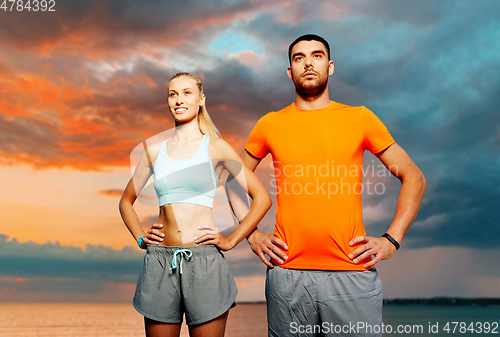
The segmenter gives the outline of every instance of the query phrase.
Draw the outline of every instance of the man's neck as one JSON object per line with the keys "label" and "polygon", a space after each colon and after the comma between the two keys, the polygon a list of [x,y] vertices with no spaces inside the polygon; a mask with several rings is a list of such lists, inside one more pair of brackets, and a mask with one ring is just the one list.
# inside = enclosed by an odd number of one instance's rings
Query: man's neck
{"label": "man's neck", "polygon": [[331,103],[329,97],[328,88],[319,97],[315,97],[307,98],[301,97],[296,91],[296,96],[295,105],[298,109],[303,110],[315,110],[322,109],[328,107]]}

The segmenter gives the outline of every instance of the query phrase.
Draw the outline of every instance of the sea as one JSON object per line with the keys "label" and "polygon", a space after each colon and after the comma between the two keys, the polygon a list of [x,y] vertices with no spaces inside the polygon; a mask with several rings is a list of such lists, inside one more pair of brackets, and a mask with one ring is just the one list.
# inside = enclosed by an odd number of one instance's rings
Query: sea
{"label": "sea", "polygon": [[[0,337],[136,337],[145,336],[143,316],[136,312],[131,304],[91,303],[0,303]],[[469,336],[486,335],[499,336],[500,306],[449,306],[427,305],[383,305],[383,326],[371,326],[372,331],[380,328],[384,336],[406,335],[411,336]],[[266,304],[238,304],[230,312],[226,329],[226,337],[267,337]],[[321,325],[297,326],[291,327],[293,334],[299,337],[312,329],[317,332],[333,332],[335,336],[341,336],[340,331],[341,327],[326,323]],[[371,328],[365,323],[359,321],[354,329],[361,329],[361,336]],[[181,337],[190,336],[187,327],[183,325],[181,331]],[[342,327],[353,331],[353,327]]]}

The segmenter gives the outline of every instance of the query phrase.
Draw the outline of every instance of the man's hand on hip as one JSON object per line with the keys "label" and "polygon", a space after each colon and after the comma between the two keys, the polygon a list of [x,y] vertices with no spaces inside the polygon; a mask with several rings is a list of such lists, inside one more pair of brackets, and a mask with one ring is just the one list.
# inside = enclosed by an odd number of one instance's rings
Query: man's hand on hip
{"label": "man's hand on hip", "polygon": [[266,233],[262,233],[257,229],[249,235],[247,239],[254,253],[259,256],[263,263],[272,268],[275,266],[265,258],[265,253],[273,260],[278,264],[282,264],[288,257],[278,246],[279,245],[283,250],[288,250],[288,247],[285,242],[271,234]]}
{"label": "man's hand on hip", "polygon": [[375,265],[378,261],[389,259],[396,251],[395,246],[389,241],[385,238],[378,238],[367,236],[360,236],[355,238],[350,241],[349,245],[352,246],[360,242],[365,242],[365,244],[359,247],[350,254],[349,253],[349,257],[356,264],[372,255],[376,255],[374,259],[364,265],[365,268],[369,268]]}

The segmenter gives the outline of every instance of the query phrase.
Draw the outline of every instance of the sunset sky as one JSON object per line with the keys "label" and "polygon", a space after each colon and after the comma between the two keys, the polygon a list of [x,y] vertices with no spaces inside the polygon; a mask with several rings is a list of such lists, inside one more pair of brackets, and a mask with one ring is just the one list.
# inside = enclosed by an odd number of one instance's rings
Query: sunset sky
{"label": "sunset sky", "polygon": [[[384,123],[398,144],[403,147],[424,173],[429,185],[419,214],[394,258],[377,264],[387,298],[447,296],[472,297],[500,297],[499,241],[500,169],[500,5],[499,1],[363,0],[323,1],[262,0],[248,1],[117,1],[74,0],[56,3],[54,12],[0,11],[0,302],[131,302],[144,252],[138,248],[119,215],[118,201],[132,173],[131,152],[139,143],[174,127],[168,110],[166,90],[169,78],[178,71],[194,72],[203,81],[209,114],[225,139],[241,154],[251,129],[262,115],[289,105],[294,99],[294,86],[286,75],[288,46],[296,37],[308,33],[320,34],[330,43],[335,72],[329,79],[330,98],[344,104],[369,107]],[[265,266],[252,252],[245,241],[226,255],[239,287],[238,301],[264,300]],[[381,236],[389,226],[395,213],[400,183],[395,177],[376,177],[387,188],[382,195],[363,195],[364,224],[368,235]],[[227,227],[232,221],[224,191],[219,188],[215,202],[215,222]],[[137,202],[135,208],[145,230],[158,219],[158,205]],[[275,201],[270,155],[260,165],[256,172]],[[258,228],[268,233],[274,229],[275,205]],[[365,151],[365,166],[381,164],[376,157]]]}

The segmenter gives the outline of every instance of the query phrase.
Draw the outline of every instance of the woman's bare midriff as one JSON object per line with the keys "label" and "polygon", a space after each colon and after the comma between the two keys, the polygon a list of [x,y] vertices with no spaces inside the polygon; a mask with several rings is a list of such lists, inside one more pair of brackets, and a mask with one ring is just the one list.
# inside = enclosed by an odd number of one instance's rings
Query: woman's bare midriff
{"label": "woman's bare midriff", "polygon": [[194,237],[199,236],[207,230],[197,230],[197,226],[210,227],[215,228],[213,220],[212,208],[195,204],[181,203],[177,203],[173,204],[168,204],[160,207],[158,222],[164,225],[160,231],[165,234],[164,240],[159,244],[166,246],[194,246],[198,245],[194,241]]}

